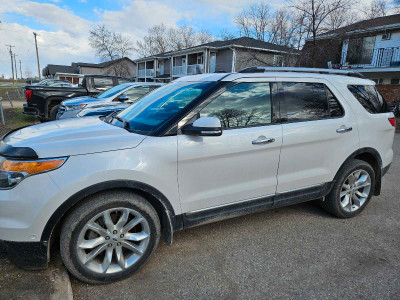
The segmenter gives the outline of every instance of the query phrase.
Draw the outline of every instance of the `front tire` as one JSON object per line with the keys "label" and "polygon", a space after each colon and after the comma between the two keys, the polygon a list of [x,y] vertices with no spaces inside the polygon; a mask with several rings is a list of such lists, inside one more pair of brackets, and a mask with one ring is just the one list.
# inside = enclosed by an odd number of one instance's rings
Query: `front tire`
{"label": "front tire", "polygon": [[367,205],[372,197],[375,186],[375,175],[374,171],[370,165],[364,161],[354,159],[345,164],[339,171],[336,177],[336,179],[330,192],[321,203],[322,208],[334,215],[340,218],[348,218],[353,217],[361,213]]}
{"label": "front tire", "polygon": [[142,197],[134,193],[123,191],[111,191],[95,195],[74,209],[67,217],[61,229],[60,244],[62,259],[69,272],[77,278],[87,283],[95,284],[112,282],[126,278],[138,270],[150,259],[158,244],[160,237],[160,222],[157,214],[153,207]]}
{"label": "front tire", "polygon": [[52,107],[49,114],[50,120],[56,120],[57,115],[60,105],[55,105],[57,106]]}

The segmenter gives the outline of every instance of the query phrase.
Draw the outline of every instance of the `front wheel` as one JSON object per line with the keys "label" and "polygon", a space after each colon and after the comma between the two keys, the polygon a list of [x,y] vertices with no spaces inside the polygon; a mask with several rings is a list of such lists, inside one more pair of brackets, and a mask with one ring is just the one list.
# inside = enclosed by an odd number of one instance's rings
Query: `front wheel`
{"label": "front wheel", "polygon": [[326,210],[336,216],[342,218],[349,218],[358,215],[365,208],[372,197],[375,185],[375,175],[374,171],[370,165],[364,161],[354,159],[347,163],[340,169],[334,184],[330,192],[321,203],[321,206]]}
{"label": "front wheel", "polygon": [[52,107],[49,114],[50,120],[56,120],[57,115],[60,105],[55,105],[57,106]]}
{"label": "front wheel", "polygon": [[72,275],[85,282],[94,284],[111,282],[123,279],[135,272],[147,262],[154,252],[158,244],[160,236],[160,224],[158,216],[153,207],[141,196],[128,192],[118,192],[114,191],[97,195],[80,205],[69,214],[62,227],[60,241],[61,255],[64,263]]}

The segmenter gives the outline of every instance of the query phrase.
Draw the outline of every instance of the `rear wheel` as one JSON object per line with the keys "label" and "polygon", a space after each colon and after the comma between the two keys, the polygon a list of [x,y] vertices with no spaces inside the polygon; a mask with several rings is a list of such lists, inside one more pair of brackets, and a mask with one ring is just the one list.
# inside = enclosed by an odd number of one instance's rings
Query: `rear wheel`
{"label": "rear wheel", "polygon": [[366,207],[372,196],[375,185],[375,175],[374,171],[370,165],[363,161],[354,159],[345,165],[339,172],[331,191],[321,203],[322,207],[329,212],[340,218],[349,218],[358,215]]}
{"label": "rear wheel", "polygon": [[66,219],[62,227],[61,236],[61,253],[64,263],[69,271],[77,278],[88,283],[103,283],[116,281],[127,277],[136,271],[148,261],[156,248],[160,237],[160,223],[157,214],[152,206],[141,196],[127,192],[108,192],[97,195],[76,208]]}

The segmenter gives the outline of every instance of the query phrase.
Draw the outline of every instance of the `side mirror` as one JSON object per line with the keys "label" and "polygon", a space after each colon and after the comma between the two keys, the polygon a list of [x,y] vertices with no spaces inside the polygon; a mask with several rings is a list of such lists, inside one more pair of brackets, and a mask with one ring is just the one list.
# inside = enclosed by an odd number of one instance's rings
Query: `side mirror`
{"label": "side mirror", "polygon": [[202,117],[198,119],[192,124],[188,124],[183,127],[182,128],[182,132],[183,134],[200,136],[221,136],[222,134],[222,128],[221,123],[219,119],[215,117]]}
{"label": "side mirror", "polygon": [[123,95],[120,95],[118,99],[119,101],[124,102],[130,99],[129,98],[127,95],[121,94]]}

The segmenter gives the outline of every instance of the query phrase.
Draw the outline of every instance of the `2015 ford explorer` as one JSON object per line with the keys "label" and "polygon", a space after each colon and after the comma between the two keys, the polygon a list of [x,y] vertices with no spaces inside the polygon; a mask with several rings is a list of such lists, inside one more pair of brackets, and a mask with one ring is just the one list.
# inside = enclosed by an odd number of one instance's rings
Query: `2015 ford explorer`
{"label": "2015 ford explorer", "polygon": [[127,277],[144,265],[155,251],[161,235],[171,245],[174,231],[227,217],[318,199],[326,210],[341,218],[353,217],[365,209],[372,196],[380,194],[382,177],[389,168],[393,155],[392,146],[395,129],[394,117],[371,81],[359,77],[356,73],[322,70],[257,68],[234,74],[203,74],[179,79],[151,93],[137,104],[111,117],[64,120],[20,129],[5,136],[0,144],[0,237],[14,262],[25,268],[42,268],[47,266],[51,241],[59,241],[63,262],[73,275],[88,283],[110,282]]}

